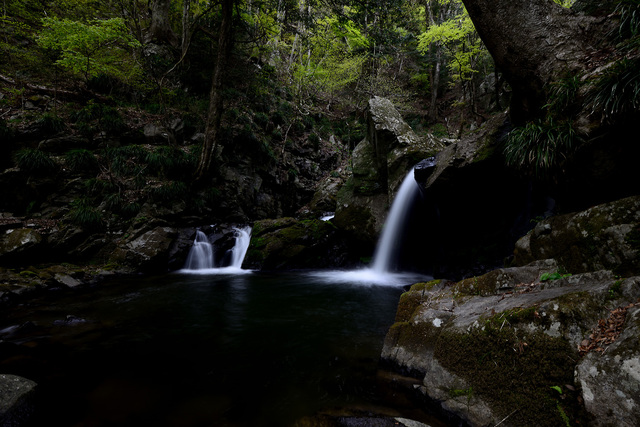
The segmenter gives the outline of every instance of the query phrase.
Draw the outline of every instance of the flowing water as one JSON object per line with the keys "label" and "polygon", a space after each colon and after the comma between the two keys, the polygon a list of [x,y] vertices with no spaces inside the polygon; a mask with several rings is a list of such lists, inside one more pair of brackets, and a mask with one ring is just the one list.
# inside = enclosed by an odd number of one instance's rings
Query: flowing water
{"label": "flowing water", "polygon": [[415,180],[414,175],[414,168],[405,177],[395,197],[380,237],[378,241],[371,268],[375,273],[382,274],[387,273],[394,270],[396,266],[396,260],[399,253],[399,247],[402,242],[405,229],[407,225],[407,218],[411,211],[411,206],[420,194],[418,185]]}
{"label": "flowing water", "polygon": [[38,409],[33,425],[90,426],[288,426],[296,419],[333,407],[369,407],[383,404],[378,393],[376,373],[384,335],[392,323],[402,289],[399,275],[395,284],[383,286],[367,280],[337,280],[328,272],[301,272],[274,275],[247,273],[206,275],[175,273],[156,277],[118,279],[92,288],[44,296],[4,310],[0,316],[0,372],[21,375],[39,382]]}

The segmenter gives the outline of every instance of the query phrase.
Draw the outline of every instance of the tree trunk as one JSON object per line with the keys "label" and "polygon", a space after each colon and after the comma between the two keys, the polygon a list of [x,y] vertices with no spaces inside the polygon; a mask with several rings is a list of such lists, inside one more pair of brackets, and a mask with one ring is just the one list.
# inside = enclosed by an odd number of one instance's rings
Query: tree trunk
{"label": "tree trunk", "polygon": [[513,123],[520,124],[540,115],[547,100],[550,83],[559,79],[585,70],[587,59],[603,32],[603,20],[575,13],[556,4],[551,0],[462,0],[481,38],[513,90],[511,113]]}
{"label": "tree trunk", "polygon": [[212,84],[210,94],[210,100],[206,124],[205,137],[201,154],[195,174],[195,181],[201,183],[210,177],[212,161],[216,150],[220,131],[221,121],[223,110],[223,77],[228,64],[232,46],[233,12],[234,0],[222,0],[222,18],[218,42],[218,48],[215,69],[212,80]]}
{"label": "tree trunk", "polygon": [[152,42],[162,44],[169,44],[173,46],[178,46],[178,40],[170,25],[169,14],[171,0],[154,0],[152,5],[151,16],[151,24],[145,40],[147,43]]}

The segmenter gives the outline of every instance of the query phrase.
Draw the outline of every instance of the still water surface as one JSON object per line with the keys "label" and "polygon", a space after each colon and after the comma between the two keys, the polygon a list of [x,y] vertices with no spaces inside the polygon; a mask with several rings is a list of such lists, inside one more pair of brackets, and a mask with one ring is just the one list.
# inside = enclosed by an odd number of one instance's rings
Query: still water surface
{"label": "still water surface", "polygon": [[417,278],[400,277],[392,285],[359,281],[324,273],[297,272],[273,275],[261,273],[200,275],[176,273],[156,277],[120,279],[91,288],[62,295],[48,295],[5,311],[0,318],[0,372],[22,375],[40,383],[40,409],[33,425],[101,426],[116,425],[194,426],[198,425],[261,426],[287,426],[297,419],[334,407],[369,407],[380,403],[375,377],[384,335],[393,322],[402,285],[413,283]]}

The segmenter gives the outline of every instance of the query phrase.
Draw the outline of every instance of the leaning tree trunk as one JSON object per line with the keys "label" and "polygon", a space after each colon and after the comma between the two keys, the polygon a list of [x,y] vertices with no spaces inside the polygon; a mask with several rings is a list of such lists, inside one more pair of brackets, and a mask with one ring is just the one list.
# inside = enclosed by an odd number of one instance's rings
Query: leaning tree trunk
{"label": "leaning tree trunk", "polygon": [[511,113],[513,121],[517,124],[539,116],[547,100],[550,83],[563,77],[572,75],[585,70],[589,55],[594,52],[598,40],[603,34],[603,20],[588,16],[577,14],[556,4],[551,0],[462,0],[479,35],[512,88],[513,94]]}
{"label": "leaning tree trunk", "polygon": [[210,176],[213,157],[216,150],[220,131],[223,108],[223,93],[222,95],[224,73],[228,64],[232,46],[232,32],[233,10],[234,0],[222,0],[222,20],[219,35],[217,56],[210,94],[210,99],[207,117],[205,133],[205,137],[199,162],[195,174],[195,182],[203,183]]}

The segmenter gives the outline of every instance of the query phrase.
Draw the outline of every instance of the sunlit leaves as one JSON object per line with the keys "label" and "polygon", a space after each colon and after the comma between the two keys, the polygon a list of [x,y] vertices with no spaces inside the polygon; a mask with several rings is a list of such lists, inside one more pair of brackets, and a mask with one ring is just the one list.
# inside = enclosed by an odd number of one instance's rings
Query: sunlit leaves
{"label": "sunlit leaves", "polygon": [[68,19],[44,18],[43,23],[44,29],[38,40],[39,46],[59,52],[59,58],[55,63],[87,79],[103,74],[127,81],[133,80],[139,75],[139,68],[135,62],[132,53],[133,49],[140,47],[140,43],[130,35],[122,18],[115,18],[104,20],[97,20],[89,24]]}
{"label": "sunlit leaves", "polygon": [[449,57],[448,67],[453,81],[470,80],[473,73],[478,72],[473,68],[479,57],[485,50],[481,41],[477,34],[470,18],[463,8],[463,12],[450,19],[439,24],[431,25],[427,30],[419,36],[418,50],[424,54],[429,51],[431,44],[436,43],[444,47]]}

